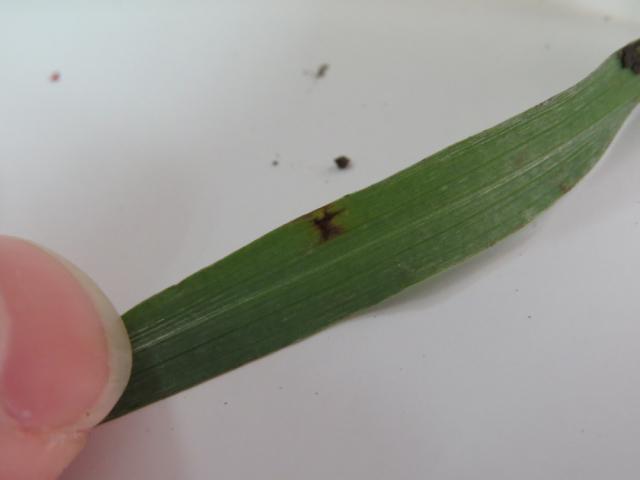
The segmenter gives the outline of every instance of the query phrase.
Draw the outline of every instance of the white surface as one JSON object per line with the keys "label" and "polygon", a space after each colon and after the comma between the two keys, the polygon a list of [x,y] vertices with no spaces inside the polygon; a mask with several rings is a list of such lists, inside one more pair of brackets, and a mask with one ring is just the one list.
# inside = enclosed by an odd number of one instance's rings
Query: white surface
{"label": "white surface", "polygon": [[[618,20],[631,20],[640,21],[640,3],[635,0],[568,0],[572,5],[593,14],[599,14],[610,18],[614,17]],[[551,0],[562,3],[566,0]]]}
{"label": "white surface", "polygon": [[[104,2],[103,6],[0,4],[0,232],[26,236],[62,253],[93,275],[121,311],[295,216],[384,177],[453,142],[515,114],[578,81],[617,48],[639,35],[638,23],[577,11],[573,2],[258,1]],[[62,480],[183,479],[328,479],[637,479],[640,474],[640,332],[638,290],[640,263],[640,117],[634,115],[595,172],[533,225],[474,260],[304,342],[96,430],[85,453]],[[335,171],[331,159],[343,153],[354,159],[353,170]],[[306,73],[325,61],[331,65],[326,77],[317,81]],[[48,81],[53,70],[61,73],[59,82]]]}

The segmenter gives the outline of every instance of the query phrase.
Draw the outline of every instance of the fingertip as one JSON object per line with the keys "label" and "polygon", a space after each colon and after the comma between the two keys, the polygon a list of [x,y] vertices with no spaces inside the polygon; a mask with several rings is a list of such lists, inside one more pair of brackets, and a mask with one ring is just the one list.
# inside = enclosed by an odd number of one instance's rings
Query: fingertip
{"label": "fingertip", "polygon": [[[28,241],[12,237],[0,236],[0,480],[10,479],[53,478],[73,459],[84,443],[86,432],[107,415],[124,390],[131,372],[131,346],[124,324],[111,303],[91,279],[65,259]],[[4,471],[14,472],[8,477]]]}
{"label": "fingertip", "polygon": [[130,375],[131,365],[131,346],[122,320],[111,303],[91,279],[68,261],[45,249],[22,239],[0,236],[0,330],[3,340],[0,347],[0,394],[4,401],[5,410],[24,426],[34,428],[89,428],[105,417],[123,392]]}

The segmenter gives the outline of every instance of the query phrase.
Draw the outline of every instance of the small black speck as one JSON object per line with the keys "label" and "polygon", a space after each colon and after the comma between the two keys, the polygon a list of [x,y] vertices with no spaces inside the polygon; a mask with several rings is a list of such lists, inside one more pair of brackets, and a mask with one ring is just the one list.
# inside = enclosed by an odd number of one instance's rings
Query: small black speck
{"label": "small black speck", "polygon": [[319,395],[319,392],[315,391],[317,392],[314,392],[314,395],[317,395],[315,396]]}
{"label": "small black speck", "polygon": [[279,165],[279,161],[277,160],[273,160],[272,162],[272,166],[277,166]]}
{"label": "small black speck", "polygon": [[519,289],[515,289],[515,292],[518,293],[519,291]]}
{"label": "small black speck", "polygon": [[528,315],[527,318],[530,319],[532,318],[532,315]]}
{"label": "small black speck", "polygon": [[226,401],[225,400],[224,405],[228,405],[228,402]]}
{"label": "small black speck", "polygon": [[330,66],[330,65],[326,63],[322,63],[324,64],[319,65],[315,73],[315,78],[318,79],[323,78],[326,74],[327,73]]}
{"label": "small black speck", "polygon": [[342,170],[349,168],[351,161],[348,157],[344,156],[340,156],[336,158],[335,157],[334,161],[337,167]]}

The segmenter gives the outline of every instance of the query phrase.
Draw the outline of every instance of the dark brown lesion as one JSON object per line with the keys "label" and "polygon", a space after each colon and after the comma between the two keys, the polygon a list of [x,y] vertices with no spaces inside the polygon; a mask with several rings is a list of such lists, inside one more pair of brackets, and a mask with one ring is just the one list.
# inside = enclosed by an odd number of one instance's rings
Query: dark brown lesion
{"label": "dark brown lesion", "polygon": [[628,69],[632,71],[636,74],[640,74],[640,39],[630,44],[623,48],[620,52],[620,56],[622,67]]}
{"label": "dark brown lesion", "polygon": [[339,215],[344,212],[344,209],[336,209],[329,205],[324,207],[318,211],[318,214],[314,215],[312,219],[312,224],[314,227],[320,234],[322,242],[328,241],[344,233],[344,228],[335,222],[335,218]]}

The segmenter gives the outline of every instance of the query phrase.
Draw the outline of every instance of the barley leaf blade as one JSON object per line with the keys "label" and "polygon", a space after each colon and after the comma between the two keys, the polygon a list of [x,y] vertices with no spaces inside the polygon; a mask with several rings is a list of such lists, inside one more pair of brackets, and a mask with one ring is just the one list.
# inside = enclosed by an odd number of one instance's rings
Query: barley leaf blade
{"label": "barley leaf blade", "polygon": [[134,347],[134,369],[130,385],[109,418],[117,417],[233,369],[308,336],[361,309],[374,304],[489,247],[526,224],[572,188],[600,158],[640,98],[640,78],[624,60],[624,50],[606,60],[596,71],[572,88],[499,125],[456,144],[375,185],[346,196],[278,228],[236,252],[136,306],[123,316]]}

